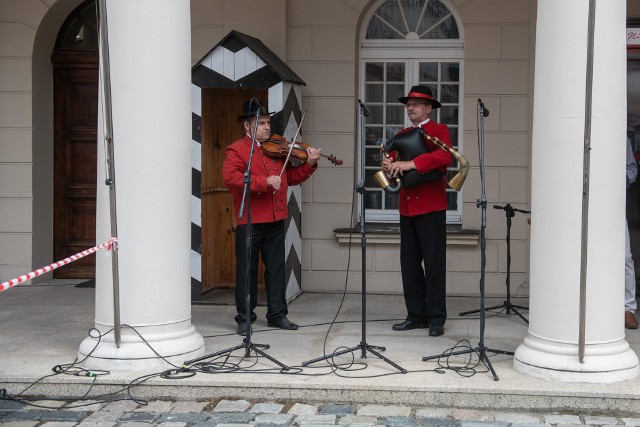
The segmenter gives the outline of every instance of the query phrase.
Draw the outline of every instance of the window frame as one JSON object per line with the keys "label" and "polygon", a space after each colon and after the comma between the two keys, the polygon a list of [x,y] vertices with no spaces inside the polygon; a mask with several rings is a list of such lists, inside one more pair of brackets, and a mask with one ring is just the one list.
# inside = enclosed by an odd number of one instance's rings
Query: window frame
{"label": "window frame", "polygon": [[[386,58],[375,55],[362,55],[360,63],[360,97],[366,104],[366,83],[365,72],[367,63],[375,62],[388,63],[405,63],[405,93],[409,91],[410,87],[415,84],[419,84],[418,76],[420,63],[429,62],[441,63],[446,62],[459,64],[460,73],[459,78],[458,115],[458,139],[456,148],[459,152],[464,153],[464,111],[463,107],[464,93],[464,63],[461,52],[457,59],[450,55],[446,57],[422,54],[420,58],[413,56],[402,58],[398,55]],[[365,222],[394,223],[399,222],[399,211],[395,209],[375,209],[367,208],[365,212]],[[462,190],[456,192],[448,188],[448,193],[456,193],[457,201],[455,210],[447,210],[447,224],[462,224]],[[359,123],[358,130],[359,149],[358,164],[358,172],[363,169],[361,163],[364,139],[362,134],[363,123]],[[431,119],[438,122],[438,110],[434,110],[431,115]],[[405,128],[412,125],[405,114],[404,119]],[[362,202],[359,200],[359,209],[362,210]],[[361,115],[358,121],[362,121]]]}

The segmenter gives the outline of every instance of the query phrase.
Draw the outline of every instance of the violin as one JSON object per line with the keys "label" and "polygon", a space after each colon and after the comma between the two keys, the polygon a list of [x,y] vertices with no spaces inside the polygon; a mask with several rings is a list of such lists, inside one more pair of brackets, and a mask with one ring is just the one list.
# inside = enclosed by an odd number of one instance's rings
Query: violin
{"label": "violin", "polygon": [[[274,157],[278,157],[282,156],[286,157],[291,149],[291,157],[304,161],[309,157],[306,150],[311,145],[300,142],[293,143],[293,150],[291,147],[291,143],[282,136],[276,134],[272,134],[267,141],[262,142],[262,148],[267,155]],[[328,155],[320,153],[320,155],[326,158],[335,165],[342,165],[343,161],[337,158],[333,155]]]}

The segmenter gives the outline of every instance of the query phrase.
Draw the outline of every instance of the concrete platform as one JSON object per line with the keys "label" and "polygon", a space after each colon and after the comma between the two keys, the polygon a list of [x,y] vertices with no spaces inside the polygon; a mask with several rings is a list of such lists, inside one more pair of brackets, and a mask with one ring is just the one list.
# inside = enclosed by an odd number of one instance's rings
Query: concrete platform
{"label": "concrete platform", "polygon": [[[0,355],[0,386],[10,394],[19,393],[40,378],[25,394],[32,396],[71,398],[85,395],[89,398],[105,393],[149,399],[166,398],[184,400],[239,398],[253,401],[346,402],[483,409],[624,415],[640,415],[640,378],[609,384],[563,383],[535,379],[516,372],[512,366],[512,356],[489,352],[491,364],[498,377],[497,382],[475,354],[424,362],[421,357],[439,355],[452,348],[478,348],[480,321],[477,315],[459,316],[460,312],[480,308],[477,297],[448,297],[449,318],[443,337],[429,338],[426,330],[394,332],[390,325],[404,318],[404,303],[401,295],[367,295],[366,345],[386,347],[380,353],[388,362],[367,351],[363,360],[361,348],[333,359],[340,369],[333,368],[323,361],[303,367],[301,363],[362,344],[361,294],[340,295],[336,294],[304,293],[289,304],[289,319],[301,325],[299,331],[284,331],[266,327],[265,307],[259,307],[252,342],[271,346],[263,352],[291,369],[285,371],[266,357],[243,358],[244,350],[238,350],[231,355],[223,372],[213,369],[180,379],[155,376],[139,379],[153,372],[116,372],[92,378],[69,375],[51,375],[53,366],[74,362],[80,344],[94,324],[94,289],[74,287],[79,281],[56,280],[45,283],[12,288],[0,294]],[[242,338],[235,333],[234,307],[230,305],[192,305],[192,322],[205,341],[208,355],[242,344]],[[527,324],[519,316],[491,311],[487,313],[484,345],[490,349],[513,352],[527,334]],[[637,355],[640,350],[640,331],[627,331],[627,340]],[[487,298],[486,306],[501,305],[505,298]],[[476,368],[459,371],[445,368],[463,366],[468,362]],[[527,299],[512,299],[513,304],[527,306]],[[244,369],[229,369],[231,362]],[[403,374],[394,365],[409,371]]]}

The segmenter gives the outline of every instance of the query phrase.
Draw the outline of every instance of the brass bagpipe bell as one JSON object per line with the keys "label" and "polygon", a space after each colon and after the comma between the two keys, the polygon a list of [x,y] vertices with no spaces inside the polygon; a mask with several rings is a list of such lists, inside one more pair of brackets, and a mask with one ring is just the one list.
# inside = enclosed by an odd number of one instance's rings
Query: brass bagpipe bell
{"label": "brass bagpipe bell", "polygon": [[[422,128],[414,128],[412,131],[397,135],[381,145],[381,151],[384,157],[388,159],[390,151],[398,151],[401,159],[413,159],[418,155],[430,152],[424,141],[428,141],[444,151],[448,151],[459,163],[459,171],[448,182],[449,186],[456,191],[460,190],[465,180],[469,170],[469,163],[466,157],[436,137],[432,137],[426,134]],[[398,193],[403,185],[408,188],[427,182],[441,179],[442,175],[435,171],[431,171],[424,174],[420,174],[413,170],[406,173],[400,178],[390,176],[381,169],[375,175],[376,180],[384,191],[390,194],[394,194]]]}
{"label": "brass bagpipe bell", "polygon": [[[401,188],[401,183],[398,178],[389,176],[387,173],[380,169],[374,176],[376,180],[380,186],[386,192],[390,194],[398,194]],[[381,152],[385,158],[389,158],[389,154],[381,147]]]}

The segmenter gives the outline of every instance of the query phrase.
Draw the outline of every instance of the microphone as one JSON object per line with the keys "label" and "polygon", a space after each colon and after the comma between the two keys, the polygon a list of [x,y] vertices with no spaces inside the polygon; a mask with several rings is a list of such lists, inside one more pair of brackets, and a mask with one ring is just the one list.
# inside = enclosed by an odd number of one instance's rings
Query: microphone
{"label": "microphone", "polygon": [[363,115],[364,117],[368,117],[369,115],[369,113],[364,103],[359,99],[358,98],[358,102],[363,111]]}
{"label": "microphone", "polygon": [[485,117],[489,116],[489,111],[486,107],[485,109],[484,103],[480,100],[482,99],[478,98],[478,102],[480,106],[482,111],[482,115]]}

